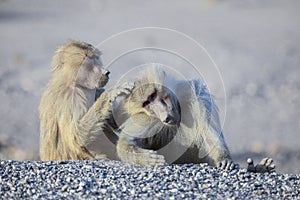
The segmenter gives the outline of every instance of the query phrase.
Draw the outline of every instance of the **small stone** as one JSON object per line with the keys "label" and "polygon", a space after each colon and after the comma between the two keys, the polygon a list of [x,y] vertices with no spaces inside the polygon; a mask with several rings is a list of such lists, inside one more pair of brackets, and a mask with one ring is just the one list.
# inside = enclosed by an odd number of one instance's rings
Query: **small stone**
{"label": "small stone", "polygon": [[62,188],[62,191],[66,191],[68,187],[68,185],[64,185]]}
{"label": "small stone", "polygon": [[174,188],[169,191],[172,193],[177,193],[178,191],[178,189]]}
{"label": "small stone", "polygon": [[131,195],[135,195],[135,190],[133,189],[129,191],[131,192],[130,193]]}
{"label": "small stone", "polygon": [[107,193],[107,189],[102,189],[99,191],[103,194],[106,194]]}
{"label": "small stone", "polygon": [[254,181],[254,186],[257,187],[261,187],[262,185],[262,183],[257,181],[255,183]]}

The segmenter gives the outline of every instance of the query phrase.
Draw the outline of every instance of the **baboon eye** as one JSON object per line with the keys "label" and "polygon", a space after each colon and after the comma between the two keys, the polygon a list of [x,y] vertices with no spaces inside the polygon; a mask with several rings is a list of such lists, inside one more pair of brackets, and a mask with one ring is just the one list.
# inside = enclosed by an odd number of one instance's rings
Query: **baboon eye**
{"label": "baboon eye", "polygon": [[144,102],[143,103],[143,107],[147,106],[149,104],[154,101],[157,95],[157,91],[155,88],[155,91],[149,96],[148,97],[146,101]]}
{"label": "baboon eye", "polygon": [[148,101],[143,102],[143,107],[148,106],[146,105],[150,104],[150,101],[146,100]]}
{"label": "baboon eye", "polygon": [[148,98],[149,103],[150,102],[153,102],[155,99],[157,95],[157,91],[155,90]]}
{"label": "baboon eye", "polygon": [[161,102],[165,107],[167,105],[165,101],[162,99],[161,98]]}

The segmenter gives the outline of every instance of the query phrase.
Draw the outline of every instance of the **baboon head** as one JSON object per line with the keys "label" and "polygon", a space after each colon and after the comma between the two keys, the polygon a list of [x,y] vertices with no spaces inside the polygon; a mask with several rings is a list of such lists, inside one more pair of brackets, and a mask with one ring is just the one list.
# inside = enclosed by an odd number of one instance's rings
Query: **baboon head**
{"label": "baboon head", "polygon": [[101,53],[98,49],[87,43],[83,42],[76,41],[72,41],[57,50],[53,64],[54,68],[53,73],[55,73],[54,77],[56,76],[60,78],[62,82],[67,80],[69,85],[73,84],[89,89],[94,89],[97,87],[103,87],[107,82],[109,78],[108,76],[110,72],[103,68],[102,63],[100,59]]}
{"label": "baboon head", "polygon": [[148,73],[141,79],[136,81],[132,92],[128,99],[127,105],[128,111],[131,115],[137,114],[144,113],[148,116],[158,118],[163,124],[171,126],[175,125],[179,125],[181,117],[180,112],[180,106],[177,98],[175,94],[168,88],[164,86],[164,72],[156,71],[158,70],[150,71],[148,69]]}

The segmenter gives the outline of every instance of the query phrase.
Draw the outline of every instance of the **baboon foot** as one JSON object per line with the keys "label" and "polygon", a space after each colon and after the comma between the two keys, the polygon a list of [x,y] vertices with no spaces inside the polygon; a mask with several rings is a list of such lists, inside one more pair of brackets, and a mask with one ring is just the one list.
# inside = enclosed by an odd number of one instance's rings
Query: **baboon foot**
{"label": "baboon foot", "polygon": [[259,164],[255,165],[254,164],[252,159],[250,158],[247,159],[248,166],[247,169],[248,172],[261,173],[268,173],[275,172],[275,167],[276,167],[274,163],[272,158],[265,157],[267,158],[263,158]]}

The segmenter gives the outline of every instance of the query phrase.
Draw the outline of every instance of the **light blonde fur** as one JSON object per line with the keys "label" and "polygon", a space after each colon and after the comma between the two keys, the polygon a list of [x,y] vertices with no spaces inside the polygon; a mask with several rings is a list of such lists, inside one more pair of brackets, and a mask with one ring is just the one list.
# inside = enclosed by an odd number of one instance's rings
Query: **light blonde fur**
{"label": "light blonde fur", "polygon": [[52,76],[42,97],[39,108],[40,114],[40,156],[41,160],[65,160],[76,159],[81,160],[94,158],[96,155],[91,152],[86,148],[88,144],[101,134],[105,123],[111,112],[111,103],[123,90],[108,90],[103,92],[95,103],[95,98],[96,88],[104,86],[108,80],[107,71],[100,66],[101,62],[99,58],[101,52],[91,45],[83,42],[76,41],[72,41],[57,49],[53,59],[53,69]]}
{"label": "light blonde fur", "polygon": [[[198,163],[205,162],[215,166],[219,166],[223,168],[233,168],[233,163],[231,160],[230,154],[223,137],[218,115],[218,111],[213,99],[206,87],[200,80],[195,80],[185,81],[177,80],[163,71],[159,69],[159,66],[152,65],[146,69],[143,76],[135,81],[135,86],[129,97],[123,100],[123,109],[127,112],[129,117],[122,122],[122,128],[117,145],[117,151],[120,158],[125,162],[146,165],[160,165],[167,161],[175,163]],[[180,120],[174,119],[178,123],[171,125],[167,124],[142,106],[154,89],[158,91],[157,95],[168,95],[171,103],[166,106],[166,108],[171,105],[173,113],[168,113],[173,116],[180,113]],[[218,164],[226,160],[225,164]]]}

